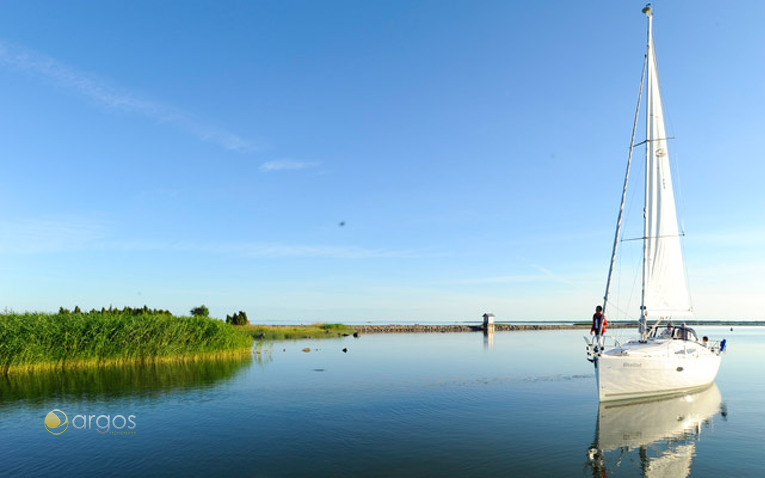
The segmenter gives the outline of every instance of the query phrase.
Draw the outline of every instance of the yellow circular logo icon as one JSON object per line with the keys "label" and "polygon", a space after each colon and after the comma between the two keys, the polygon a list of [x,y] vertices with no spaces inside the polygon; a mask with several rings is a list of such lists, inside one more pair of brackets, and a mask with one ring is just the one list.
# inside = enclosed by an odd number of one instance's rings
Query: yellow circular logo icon
{"label": "yellow circular logo icon", "polygon": [[59,435],[63,433],[68,427],[68,418],[64,412],[58,409],[54,409],[47,414],[44,420],[44,424],[47,431],[54,435]]}

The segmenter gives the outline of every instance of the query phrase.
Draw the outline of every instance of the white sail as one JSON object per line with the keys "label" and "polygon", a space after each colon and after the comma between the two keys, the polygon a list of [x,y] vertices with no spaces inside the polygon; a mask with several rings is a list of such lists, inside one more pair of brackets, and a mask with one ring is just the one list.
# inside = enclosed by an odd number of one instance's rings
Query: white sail
{"label": "white sail", "polygon": [[644,296],[643,303],[648,317],[687,316],[693,312],[686,281],[671,178],[667,143],[652,36],[651,21],[649,16],[649,31],[647,85],[647,116],[645,225],[644,266]]}

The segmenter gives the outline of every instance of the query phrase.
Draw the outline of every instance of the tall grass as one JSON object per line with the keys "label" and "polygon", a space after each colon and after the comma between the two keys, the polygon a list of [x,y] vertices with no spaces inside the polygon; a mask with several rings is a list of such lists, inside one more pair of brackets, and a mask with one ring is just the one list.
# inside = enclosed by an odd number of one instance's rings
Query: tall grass
{"label": "tall grass", "polygon": [[62,313],[56,314],[34,313],[12,313],[0,314],[0,373],[7,373],[15,369],[52,368],[84,363],[150,361],[175,358],[188,358],[209,354],[230,352],[250,348],[253,339],[243,332],[220,321],[202,317],[175,317],[168,314],[150,313],[101,313],[93,311],[89,313]]}

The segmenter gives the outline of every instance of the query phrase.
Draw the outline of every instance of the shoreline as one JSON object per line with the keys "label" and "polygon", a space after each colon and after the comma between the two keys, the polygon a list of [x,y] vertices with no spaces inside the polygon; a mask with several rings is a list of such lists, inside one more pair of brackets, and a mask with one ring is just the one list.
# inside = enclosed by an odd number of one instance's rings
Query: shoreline
{"label": "shoreline", "polygon": [[[485,327],[481,324],[470,325],[466,324],[370,324],[362,325],[348,324],[347,329],[355,330],[358,334],[395,333],[445,333],[468,332],[481,332]],[[591,325],[587,323],[561,324],[528,324],[518,323],[514,324],[496,323],[493,326],[494,331],[535,331],[558,330],[580,330],[589,331]],[[692,327],[715,326],[731,327],[750,326],[764,326],[763,322],[749,323],[734,322],[728,323],[710,323],[688,322],[688,326]],[[607,330],[638,328],[635,323],[609,323]]]}
{"label": "shoreline", "polygon": [[[400,325],[396,324],[380,325],[357,325],[349,324],[348,328],[354,330],[359,334],[394,333],[446,333],[469,332],[482,332],[484,328],[483,324],[473,325],[460,324],[440,325],[426,325],[420,324]],[[590,330],[590,324],[509,324],[499,323],[493,325],[494,331],[529,331],[552,330]],[[634,326],[630,324],[617,324],[609,328],[614,329],[630,328]]]}
{"label": "shoreline", "polygon": [[[254,336],[256,341],[261,340],[289,340],[305,338],[323,338],[340,337],[352,335],[357,336],[364,334],[436,333],[484,332],[484,324],[416,324],[327,324],[317,323],[313,324],[286,325],[282,324],[262,325],[253,324],[242,327]],[[581,322],[577,323],[493,323],[493,331],[531,331],[576,330],[589,331],[591,324]],[[765,326],[765,322],[702,322],[690,321],[686,324],[691,327],[722,327]],[[637,329],[637,324],[632,322],[617,322],[608,324],[607,330]]]}
{"label": "shoreline", "polygon": [[252,346],[237,349],[201,352],[189,354],[180,354],[165,356],[128,357],[90,358],[15,364],[10,365],[6,364],[0,368],[0,376],[6,377],[26,373],[63,371],[93,368],[114,368],[126,366],[146,365],[176,363],[190,363],[244,357],[252,354]]}

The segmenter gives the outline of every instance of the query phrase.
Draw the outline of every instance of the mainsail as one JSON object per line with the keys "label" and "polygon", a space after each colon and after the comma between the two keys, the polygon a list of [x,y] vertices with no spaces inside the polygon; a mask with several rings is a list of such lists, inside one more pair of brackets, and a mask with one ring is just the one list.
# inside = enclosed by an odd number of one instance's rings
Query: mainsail
{"label": "mainsail", "polygon": [[645,214],[644,232],[643,305],[647,317],[687,316],[693,312],[686,281],[672,185],[667,144],[652,35],[652,18],[649,11],[649,23],[647,61],[647,84],[646,88],[647,102],[646,163]]}

